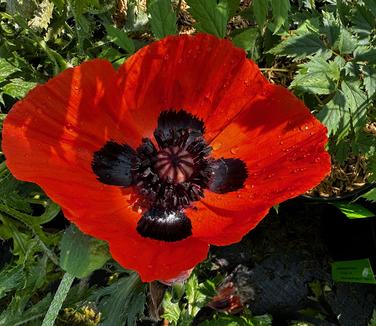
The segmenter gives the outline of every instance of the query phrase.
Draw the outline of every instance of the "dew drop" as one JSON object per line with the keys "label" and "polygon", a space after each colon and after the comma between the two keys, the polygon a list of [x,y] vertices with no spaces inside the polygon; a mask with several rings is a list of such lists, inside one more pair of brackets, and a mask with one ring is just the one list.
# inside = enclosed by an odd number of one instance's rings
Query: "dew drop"
{"label": "dew drop", "polygon": [[239,147],[235,147],[231,148],[230,152],[235,155],[239,152]]}
{"label": "dew drop", "polygon": [[249,80],[245,80],[244,83],[245,86],[248,87],[250,86],[250,81]]}
{"label": "dew drop", "polygon": [[285,143],[282,141],[280,141],[279,144],[282,145]]}
{"label": "dew drop", "polygon": [[219,150],[222,146],[222,143],[218,142],[214,142],[212,146],[213,151]]}
{"label": "dew drop", "polygon": [[317,163],[318,163],[322,160],[320,159],[322,158],[319,157],[315,158],[314,162],[315,161]]}

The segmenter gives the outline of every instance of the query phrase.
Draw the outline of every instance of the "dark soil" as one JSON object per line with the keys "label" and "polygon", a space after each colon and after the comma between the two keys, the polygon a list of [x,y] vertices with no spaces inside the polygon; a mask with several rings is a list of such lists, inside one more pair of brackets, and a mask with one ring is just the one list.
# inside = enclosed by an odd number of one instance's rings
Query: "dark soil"
{"label": "dark soil", "polygon": [[289,325],[291,321],[304,321],[316,325],[366,326],[376,306],[376,285],[353,283],[334,283],[331,277],[330,263],[336,260],[346,260],[370,258],[375,271],[376,261],[375,220],[369,219],[349,220],[333,206],[326,204],[309,203],[297,199],[281,204],[278,215],[274,210],[252,231],[239,243],[232,246],[213,248],[213,261],[231,276],[226,280],[240,285],[238,291],[254,315],[269,313],[273,315],[273,325]]}

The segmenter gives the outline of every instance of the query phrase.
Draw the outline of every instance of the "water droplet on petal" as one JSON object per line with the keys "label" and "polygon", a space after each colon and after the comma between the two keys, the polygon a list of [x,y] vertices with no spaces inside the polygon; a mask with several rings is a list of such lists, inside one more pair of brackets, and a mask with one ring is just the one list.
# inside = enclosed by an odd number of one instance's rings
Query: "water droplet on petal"
{"label": "water droplet on petal", "polygon": [[218,142],[214,142],[212,146],[213,151],[219,150],[222,146],[222,143]]}
{"label": "water droplet on petal", "polygon": [[235,147],[231,148],[230,152],[235,155],[239,152],[239,147]]}

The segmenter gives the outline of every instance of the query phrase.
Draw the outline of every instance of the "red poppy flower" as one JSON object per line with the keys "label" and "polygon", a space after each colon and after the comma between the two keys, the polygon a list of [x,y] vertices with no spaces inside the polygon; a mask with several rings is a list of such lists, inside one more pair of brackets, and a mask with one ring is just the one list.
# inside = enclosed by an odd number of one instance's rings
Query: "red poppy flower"
{"label": "red poppy flower", "polygon": [[65,215],[83,231],[96,237],[108,241],[113,257],[126,268],[137,270],[144,281],[173,278],[206,258],[209,244],[226,245],[238,241],[264,217],[271,206],[304,192],[319,183],[330,169],[329,157],[323,148],[327,140],[325,127],[316,120],[302,102],[285,89],[268,83],[254,63],[246,58],[244,51],[234,47],[230,41],[203,34],[193,36],[171,36],[143,48],[130,58],[116,72],[108,60],[92,60],[65,71],[45,84],[38,86],[14,106],[4,123],[3,146],[9,168],[17,178],[39,184],[53,200],[60,204]]}

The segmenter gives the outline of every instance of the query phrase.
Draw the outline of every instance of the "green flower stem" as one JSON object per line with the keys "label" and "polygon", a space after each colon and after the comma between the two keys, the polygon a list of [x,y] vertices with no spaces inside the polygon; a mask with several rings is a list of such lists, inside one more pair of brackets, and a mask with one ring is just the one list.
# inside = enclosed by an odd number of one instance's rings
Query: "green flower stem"
{"label": "green flower stem", "polygon": [[57,290],[49,308],[47,312],[43,321],[42,326],[53,326],[56,319],[65,299],[71,287],[75,277],[69,273],[65,273]]}

